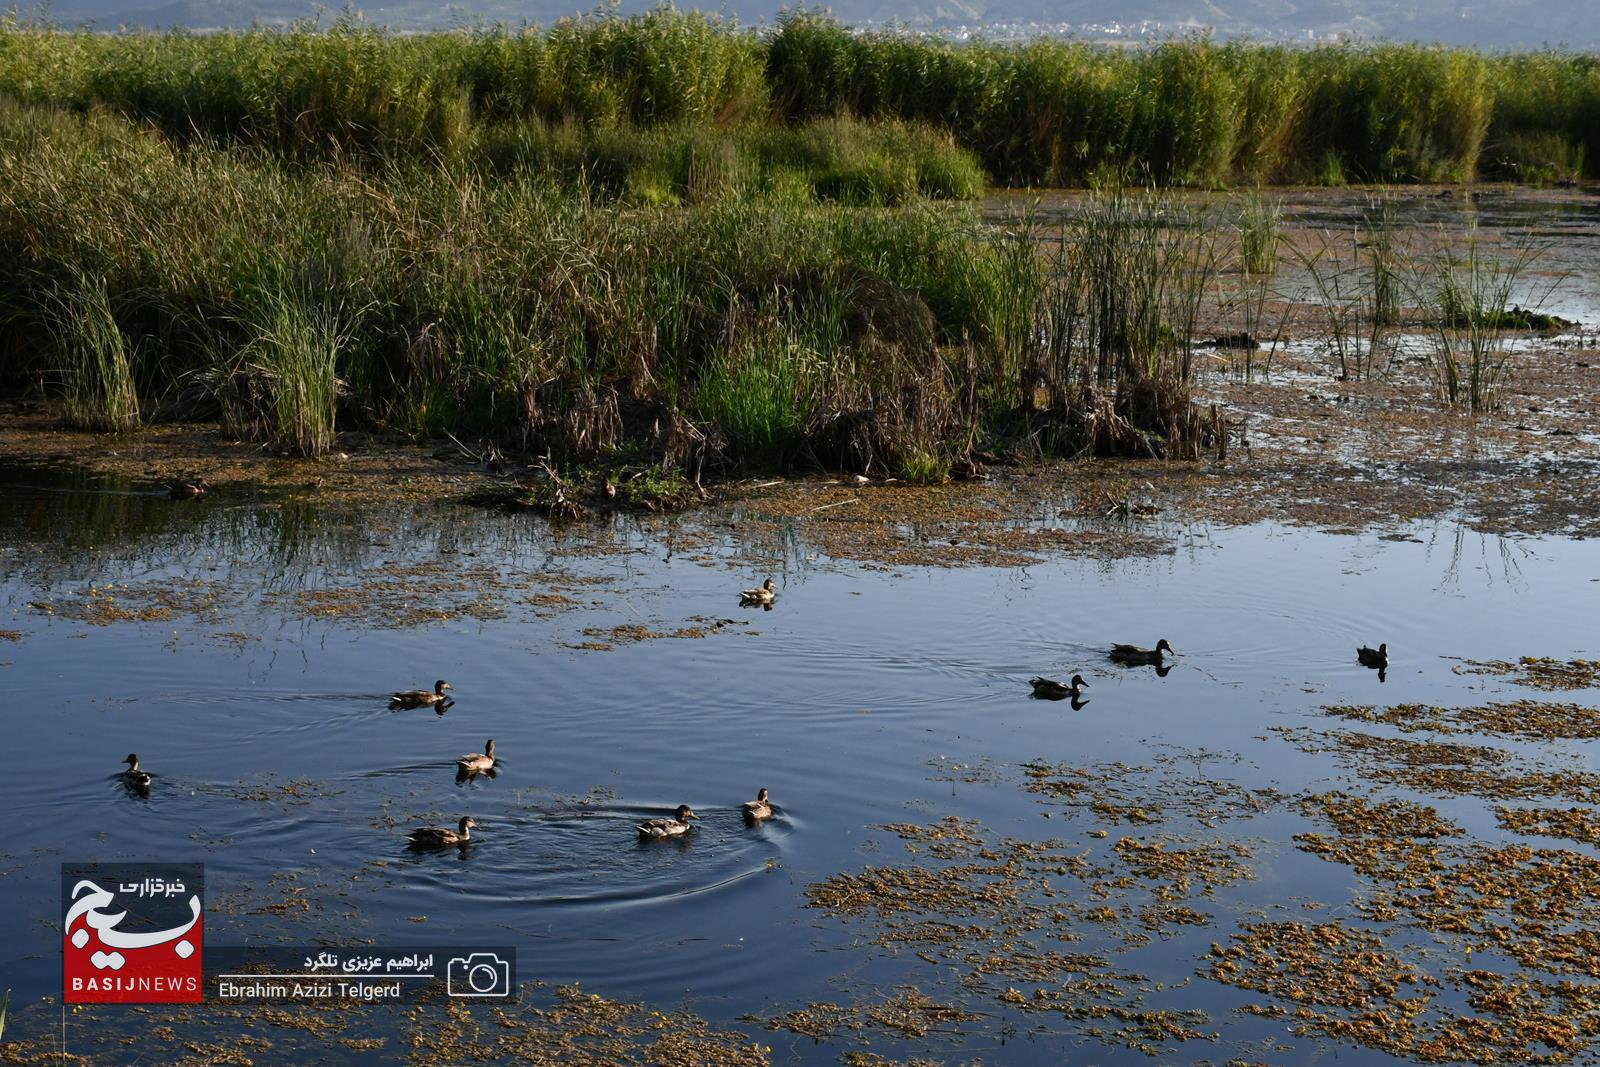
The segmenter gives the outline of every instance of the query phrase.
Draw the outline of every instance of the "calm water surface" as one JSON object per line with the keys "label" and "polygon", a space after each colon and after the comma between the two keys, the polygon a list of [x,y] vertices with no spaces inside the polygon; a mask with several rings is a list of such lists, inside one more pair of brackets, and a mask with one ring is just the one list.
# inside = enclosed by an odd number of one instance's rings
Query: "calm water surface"
{"label": "calm water surface", "polygon": [[[343,512],[220,492],[183,504],[133,488],[0,467],[0,627],[22,635],[0,644],[8,829],[0,849],[0,970],[17,1006],[59,992],[58,864],[71,860],[203,861],[212,898],[236,903],[208,920],[211,941],[515,943],[521,975],[659,1005],[686,1005],[718,1024],[911,984],[959,1000],[958,974],[866,945],[858,928],[804,906],[807,884],[905,855],[881,824],[970,817],[999,835],[1107,846],[1020,787],[1025,761],[1144,764],[1174,757],[1197,774],[1292,793],[1346,784],[1338,763],[1300,752],[1270,728],[1326,723],[1322,704],[1478,701],[1499,682],[1452,672],[1453,657],[1600,656],[1593,619],[1600,592],[1600,545],[1559,539],[1502,541],[1443,522],[1407,529],[1408,541],[1280,528],[1171,528],[1172,554],[1120,561],[1064,559],[1018,569],[871,568],[819,558],[799,537],[729,513],[554,531],[540,521],[453,509]],[[1241,994],[1194,977],[1197,956],[1259,904],[1348,899],[1348,871],[1296,851],[1289,839],[1309,824],[1288,811],[1254,823],[1257,876],[1207,901],[1217,926],[1155,941],[1116,963],[1181,986],[1155,1004],[1207,1009],[1223,1041],[1182,1057],[1246,1054],[1282,1024],[1229,1016]],[[989,1062],[1148,1061],[1142,1054],[1091,1042],[1050,1016],[1008,1020],[984,997],[960,1048]],[[103,626],[63,617],[87,590],[200,579],[205,611]],[[461,853],[407,854],[406,828],[474,815],[482,841]],[[1106,663],[1106,644],[1166,637],[1181,654],[1168,676]],[[686,843],[641,847],[631,826],[683,801],[704,817]],[[386,711],[387,693],[448,678],[458,701],[448,713]],[[1088,676],[1091,700],[1081,710],[1029,698],[1029,676]],[[452,759],[494,737],[503,761],[496,778],[457,784]],[[757,1029],[780,1062],[834,1063],[839,1049]],[[347,618],[315,614],[318,593],[359,585],[378,595]],[[735,593],[770,572],[781,589],[776,611],[739,611]],[[130,794],[114,776],[131,749],[156,777],[148,799]],[[1385,640],[1394,652],[1386,682],[1352,662],[1355,644]],[[738,805],[765,785],[781,812],[759,830],[741,824]],[[699,626],[709,636],[619,642],[605,631],[632,623],[660,632]],[[250,912],[284,897],[288,885],[309,889],[311,911],[291,917]],[[1480,801],[1440,805],[1478,833],[1498,833]],[[428,622],[428,611],[476,602],[475,614]],[[900,1051],[953,1052],[931,1037]],[[1591,745],[1566,746],[1595,767]],[[1287,1059],[1317,1054],[1308,1040]]]}

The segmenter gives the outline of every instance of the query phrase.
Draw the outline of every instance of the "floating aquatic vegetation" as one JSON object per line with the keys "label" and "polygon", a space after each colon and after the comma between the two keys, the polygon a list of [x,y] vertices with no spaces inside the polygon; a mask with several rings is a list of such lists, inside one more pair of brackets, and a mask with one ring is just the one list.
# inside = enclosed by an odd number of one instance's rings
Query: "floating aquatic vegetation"
{"label": "floating aquatic vegetation", "polygon": [[1086,810],[1114,822],[1153,824],[1177,817],[1204,823],[1256,816],[1283,799],[1274,788],[1248,788],[1208,773],[1186,773],[1177,759],[1168,759],[1153,767],[1113,763],[1090,767],[1034,761],[1023,765],[1027,791],[1065,801],[1070,808]]}
{"label": "floating aquatic vegetation", "polygon": [[1443,795],[1466,795],[1497,799],[1535,799],[1551,797],[1586,803],[1600,803],[1600,774],[1575,768],[1552,770],[1533,765],[1505,750],[1479,745],[1380,737],[1352,731],[1320,731],[1276,726],[1273,730],[1310,755],[1328,753],[1368,782],[1392,785]]}
{"label": "floating aquatic vegetation", "polygon": [[1434,809],[1402,802],[1373,803],[1344,794],[1326,794],[1306,800],[1304,810],[1332,826],[1334,834],[1306,833],[1295,837],[1301,849],[1350,866],[1372,882],[1372,892],[1356,903],[1367,917],[1386,921],[1401,920],[1427,930],[1458,935],[1479,948],[1504,954],[1527,968],[1553,973],[1600,976],[1600,859],[1567,850],[1531,848],[1520,844],[1493,845],[1463,836],[1459,828],[1439,817]]}
{"label": "floating aquatic vegetation", "polygon": [[1455,669],[1458,673],[1485,674],[1506,677],[1518,685],[1547,690],[1561,690],[1587,688],[1600,688],[1600,660],[1578,659],[1563,661],[1547,657],[1534,657],[1524,656],[1514,663],[1500,660],[1482,661],[1467,660]]}
{"label": "floating aquatic vegetation", "polygon": [[852,1004],[848,1009],[832,1003],[816,1003],[763,1021],[768,1028],[786,1030],[821,1041],[834,1039],[844,1031],[857,1033],[880,1032],[899,1038],[921,1039],[933,1032],[952,1028],[959,1029],[961,1023],[980,1019],[982,1015],[957,1006],[937,1003],[915,988],[907,986],[899,988],[893,995],[874,1002]]}
{"label": "floating aquatic vegetation", "polygon": [[[843,919],[869,923],[869,941],[887,949],[909,948],[931,966],[957,968],[965,984],[1021,1011],[1054,1013],[1083,1024],[1083,1031],[1109,1043],[1164,1055],[1178,1042],[1213,1038],[1204,1011],[1157,1009],[1145,1003],[1151,985],[1143,975],[1114,967],[1108,953],[1142,946],[1150,941],[1146,931],[1209,923],[1209,917],[1181,902],[1250,876],[1248,848],[1237,842],[1193,842],[1168,833],[1147,840],[1124,836],[1108,849],[1076,849],[1059,842],[997,838],[976,822],[951,816],[929,825],[895,824],[882,828],[897,835],[914,863],[868,867],[806,887],[808,902]],[[1059,946],[1079,939],[1105,946],[1106,951],[1066,952]],[[795,1020],[798,1025],[825,1025],[839,1018],[825,1012]]]}
{"label": "floating aquatic vegetation", "polygon": [[[1340,923],[1246,922],[1227,946],[1213,944],[1200,973],[1219,982],[1268,994],[1272,1001],[1244,1006],[1243,1012],[1291,1019],[1294,1033],[1332,1037],[1425,1062],[1521,1063],[1570,1061],[1589,1051],[1600,1028],[1600,985],[1567,978],[1544,980],[1536,972],[1595,978],[1600,861],[1573,852],[1494,845],[1472,838],[1433,807],[1409,801],[1335,792],[1302,797],[1300,810],[1329,830],[1299,834],[1299,848],[1351,868],[1366,885],[1353,903],[1371,928]],[[1521,969],[1510,975],[1487,969],[1506,956]],[[1428,932],[1433,941],[1420,942],[1399,932],[1408,927]],[[1475,950],[1485,967],[1470,969]],[[1452,957],[1462,965],[1440,965]]]}
{"label": "floating aquatic vegetation", "polygon": [[63,594],[48,600],[32,601],[29,606],[45,614],[102,626],[125,622],[159,622],[182,616],[208,618],[220,612],[231,599],[227,588],[220,583],[196,578],[173,578],[139,583],[119,583],[91,584],[77,591]]}
{"label": "floating aquatic vegetation", "polygon": [[298,614],[317,619],[356,622],[367,625],[395,628],[430,624],[458,618],[493,619],[505,616],[501,593],[509,584],[497,569],[485,566],[459,567],[441,562],[385,566],[375,574],[363,574],[357,581],[286,593],[268,592],[267,601],[282,601]]}
{"label": "floating aquatic vegetation", "polygon": [[519,1005],[484,1010],[465,1007],[459,1000],[421,1005],[405,1012],[411,1064],[456,1064],[468,1062],[580,1063],[630,1065],[692,1063],[715,1067],[765,1067],[771,1051],[740,1032],[715,1030],[700,1017],[685,1011],[662,1012],[644,1005],[606,999],[573,986],[556,987],[552,1003],[545,1008],[530,1002],[535,999],[525,986]]}
{"label": "floating aquatic vegetation", "polygon": [[1528,835],[1562,838],[1600,847],[1600,818],[1593,809],[1579,808],[1533,808],[1515,809],[1496,807],[1495,812],[1499,824],[1505,829]]}
{"label": "floating aquatic vegetation", "polygon": [[1380,709],[1370,705],[1334,705],[1323,708],[1327,714],[1348,720],[1391,726],[1405,732],[1430,731],[1447,734],[1481,734],[1542,740],[1600,738],[1600,709],[1574,703],[1560,703],[1531,700],[1517,700],[1484,705],[1451,708],[1420,704],[1401,704]]}

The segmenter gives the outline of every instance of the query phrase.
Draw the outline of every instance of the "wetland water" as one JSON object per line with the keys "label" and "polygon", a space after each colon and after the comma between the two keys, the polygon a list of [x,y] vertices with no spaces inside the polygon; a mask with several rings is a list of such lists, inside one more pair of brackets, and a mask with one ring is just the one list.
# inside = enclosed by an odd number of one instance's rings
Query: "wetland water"
{"label": "wetland water", "polygon": [[[180,503],[132,485],[0,467],[0,681],[6,686],[0,971],[13,996],[8,1037],[50,1048],[59,1019],[59,864],[80,861],[204,862],[208,876],[208,942],[516,944],[520,977],[699,1017],[768,1047],[775,1063],[835,1063],[844,1053],[1014,1063],[1180,1060],[1303,1062],[1320,1054],[1376,1061],[1528,1012],[1545,985],[1593,980],[1587,964],[1522,952],[1596,919],[1579,900],[1530,943],[1507,902],[1484,890],[1453,924],[1429,922],[1404,878],[1296,836],[1354,842],[1362,831],[1328,795],[1387,804],[1385,839],[1406,842],[1430,805],[1463,850],[1515,843],[1592,862],[1591,844],[1518,835],[1497,822],[1495,806],[1592,805],[1600,766],[1584,730],[1595,690],[1545,694],[1463,667],[1462,660],[1600,659],[1594,627],[1600,560],[1594,541],[1484,537],[1448,520],[1350,536],[1268,525],[1216,529],[1145,523],[1171,550],[1130,559],[1049,559],[1020,568],[861,565],[831,560],[753,503],[667,519],[568,526],[447,506],[346,511],[227,491]],[[1291,986],[1340,984],[1257,938],[1253,988],[1217,968],[1217,948],[1270,924],[1318,931],[1335,972],[1356,972],[1341,937],[1377,936],[1368,956],[1403,977],[1336,1000],[1293,996]],[[1329,715],[1327,705],[1472,706],[1550,698],[1549,730],[1357,722]],[[373,1046],[271,1032],[280,1058],[296,1041],[332,1062],[390,1062],[412,1051],[400,1009],[373,1009],[361,1023]],[[405,830],[474,815],[479,841],[461,852],[407,853]],[[686,801],[704,820],[687,842],[640,845],[632,824]],[[110,1008],[69,1023],[68,1047],[122,1063],[94,1041],[142,1022]],[[1108,663],[1107,644],[1167,638],[1180,654],[1168,674]],[[387,694],[448,678],[457,701],[447,712],[386,710]],[[457,783],[452,760],[494,738],[502,761],[496,778]],[[1031,699],[1031,675],[1088,678],[1087,705]],[[740,611],[736,592],[770,573],[780,588],[775,611]],[[1495,974],[1532,985],[1512,1012],[1481,999]],[[738,807],[764,785],[780,810],[760,829],[743,826]],[[1355,646],[1386,641],[1392,653],[1385,680],[1355,664]],[[130,750],[155,777],[145,798],[115,776]],[[1376,1011],[1412,1020],[1395,1041],[1373,1035]],[[1497,1047],[1508,1062],[1548,1047],[1514,1034]],[[1548,1011],[1593,1019],[1588,1002],[1570,997]]]}

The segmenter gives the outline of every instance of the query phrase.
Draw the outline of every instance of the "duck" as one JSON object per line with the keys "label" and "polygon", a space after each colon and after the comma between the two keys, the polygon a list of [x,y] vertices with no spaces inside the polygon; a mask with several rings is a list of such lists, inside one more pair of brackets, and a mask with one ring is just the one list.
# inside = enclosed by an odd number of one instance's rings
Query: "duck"
{"label": "duck", "polygon": [[1165,638],[1159,640],[1156,646],[1152,649],[1129,644],[1114,644],[1108,653],[1112,660],[1127,664],[1146,664],[1161,665],[1164,653],[1175,654]]}
{"label": "duck", "polygon": [[486,741],[484,753],[468,753],[456,759],[456,763],[460,771],[469,773],[484,772],[491,770],[496,765],[495,742],[491,739]]}
{"label": "duck", "polygon": [[122,777],[127,784],[141,790],[148,788],[152,780],[151,775],[140,769],[138,755],[131,753],[126,757],[125,762],[129,765],[127,770],[123,772]]}
{"label": "duck", "polygon": [[433,849],[467,844],[471,839],[470,830],[477,825],[471,816],[463,816],[459,822],[457,831],[441,827],[423,827],[411,831],[408,836],[408,847],[416,849]]}
{"label": "duck", "polygon": [[740,607],[771,605],[775,600],[776,594],[772,578],[766,578],[760,587],[741,591],[740,596]]}
{"label": "duck", "polygon": [[170,498],[176,500],[194,498],[202,495],[210,485],[204,477],[198,477],[191,481],[179,479],[168,483],[168,491]]}
{"label": "duck", "polygon": [[760,788],[755,800],[745,802],[742,806],[742,812],[745,819],[750,822],[761,822],[771,817],[773,810],[769,802],[769,794],[767,788]]}
{"label": "duck", "polygon": [[423,689],[393,693],[388,704],[390,710],[437,706],[441,706],[447,701],[443,691],[453,688],[445,681],[441,679],[436,681],[433,691]]}
{"label": "duck", "polygon": [[1069,685],[1058,681],[1042,677],[1036,677],[1030,680],[1034,697],[1045,699],[1058,700],[1070,697],[1075,701],[1080,698],[1082,689],[1088,687],[1088,683],[1078,674],[1074,674]]}
{"label": "duck", "polygon": [[1381,643],[1376,649],[1364,646],[1358,647],[1357,652],[1358,662],[1365,667],[1382,670],[1388,666],[1387,643]]}
{"label": "duck", "polygon": [[681,836],[692,830],[689,820],[698,820],[699,816],[694,813],[688,805],[682,803],[676,810],[673,818],[664,818],[648,820],[637,825],[637,829],[640,836],[647,839],[660,839]]}

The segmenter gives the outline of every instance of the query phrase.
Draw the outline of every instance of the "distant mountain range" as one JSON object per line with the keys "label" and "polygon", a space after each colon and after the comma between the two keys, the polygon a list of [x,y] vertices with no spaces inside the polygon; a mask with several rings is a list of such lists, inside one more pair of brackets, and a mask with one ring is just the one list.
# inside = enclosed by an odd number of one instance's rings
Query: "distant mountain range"
{"label": "distant mountain range", "polygon": [[[1245,36],[1270,40],[1315,41],[1336,36],[1449,43],[1497,49],[1560,45],[1583,49],[1600,49],[1600,3],[1592,0],[1146,0],[839,0],[832,13],[845,23],[869,28],[898,23],[912,30],[1007,39],[1042,34],[1068,34],[1086,39],[1144,40],[1209,28],[1220,36]],[[316,17],[331,23],[337,12],[305,0],[60,0],[47,8],[49,19],[64,26],[216,29]],[[475,0],[465,4],[433,4],[412,0],[375,0],[358,8],[367,21],[399,29],[445,28],[479,22],[548,23],[582,11],[567,0]],[[783,5],[777,0],[746,0],[721,7],[748,25],[774,21]],[[651,6],[637,0],[623,5],[623,13]]]}

